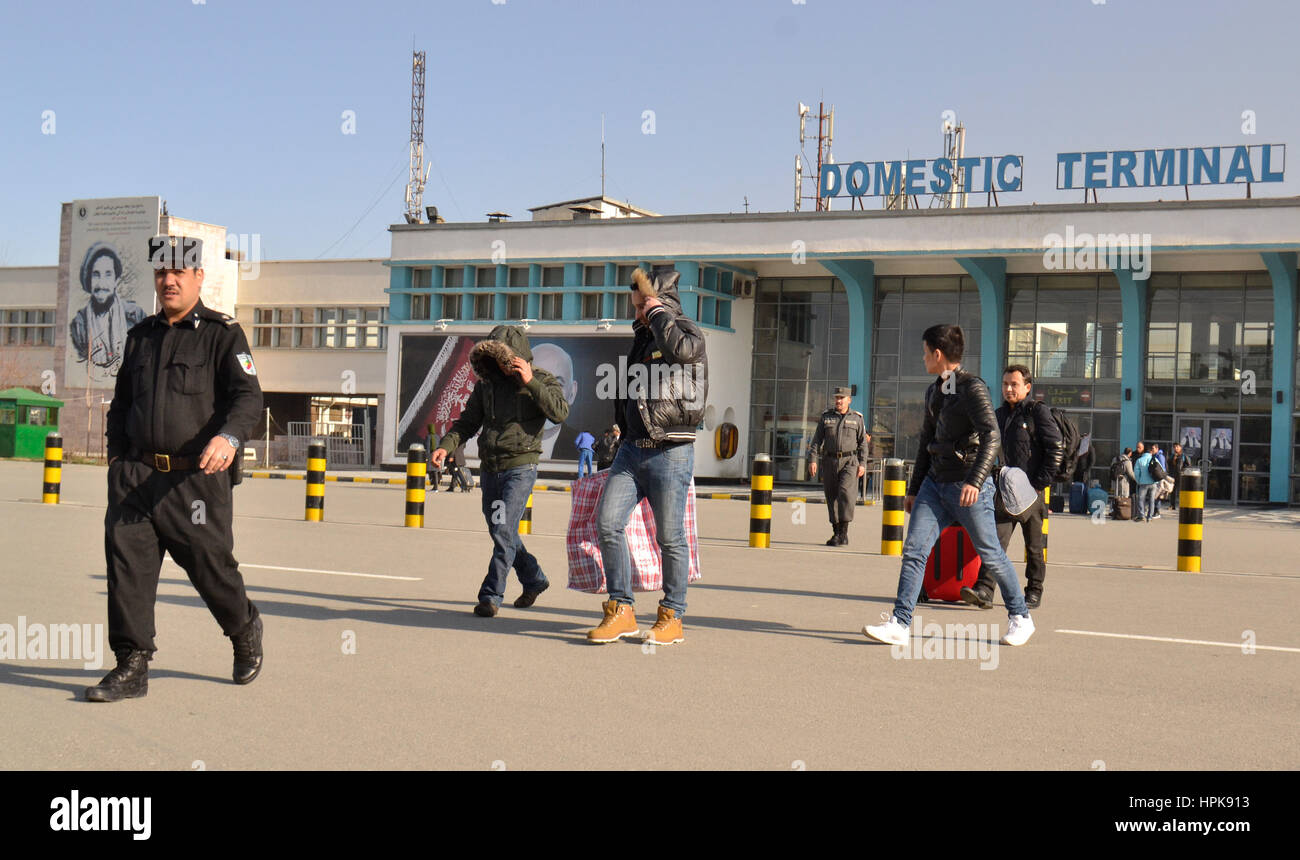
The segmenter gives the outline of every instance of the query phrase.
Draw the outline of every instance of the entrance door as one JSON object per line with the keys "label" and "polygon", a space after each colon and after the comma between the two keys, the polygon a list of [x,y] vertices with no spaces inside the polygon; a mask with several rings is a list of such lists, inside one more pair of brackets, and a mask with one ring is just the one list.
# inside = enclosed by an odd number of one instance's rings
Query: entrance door
{"label": "entrance door", "polygon": [[1237,417],[1204,418],[1197,416],[1178,416],[1176,422],[1178,430],[1177,438],[1194,467],[1201,469],[1204,483],[1207,503],[1215,502],[1234,505],[1236,501],[1237,445]]}

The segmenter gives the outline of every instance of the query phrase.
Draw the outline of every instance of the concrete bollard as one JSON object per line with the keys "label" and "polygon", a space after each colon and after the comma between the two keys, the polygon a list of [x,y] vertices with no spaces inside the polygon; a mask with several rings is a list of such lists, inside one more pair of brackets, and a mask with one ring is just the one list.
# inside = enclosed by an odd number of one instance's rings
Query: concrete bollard
{"label": "concrete bollard", "polygon": [[757,548],[770,548],[772,492],[774,471],[774,464],[768,454],[757,454],[754,459],[752,470],[750,499],[751,503],[749,535],[749,546]]}
{"label": "concrete bollard", "polygon": [[56,432],[50,432],[46,438],[44,456],[42,502],[46,504],[59,504],[61,489],[61,470],[63,458],[62,436]]}
{"label": "concrete bollard", "polygon": [[306,479],[305,520],[311,522],[323,522],[326,463],[326,447],[323,440],[312,440],[308,447],[308,453]]}
{"label": "concrete bollard", "polygon": [[901,556],[904,542],[904,505],[906,490],[904,460],[891,458],[885,460],[883,469],[881,554],[885,556]]}
{"label": "concrete bollard", "polygon": [[530,535],[532,531],[533,500],[533,495],[530,491],[518,528],[518,535]]}
{"label": "concrete bollard", "polygon": [[1201,470],[1197,469],[1187,469],[1181,473],[1179,481],[1179,514],[1177,564],[1177,570],[1188,572],[1201,572],[1204,495]]}
{"label": "concrete bollard", "polygon": [[425,458],[426,451],[423,445],[415,444],[408,449],[408,460],[406,474],[405,514],[404,527],[423,528],[426,494],[427,464]]}

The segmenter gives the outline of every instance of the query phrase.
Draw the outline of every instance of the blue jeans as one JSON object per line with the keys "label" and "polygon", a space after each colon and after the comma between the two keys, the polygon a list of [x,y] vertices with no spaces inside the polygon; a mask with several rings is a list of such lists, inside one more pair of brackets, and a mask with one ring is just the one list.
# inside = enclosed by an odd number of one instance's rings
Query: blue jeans
{"label": "blue jeans", "polygon": [[531,464],[497,472],[483,470],[480,475],[482,498],[482,509],[494,547],[487,574],[479,592],[478,599],[499,606],[504,596],[504,590],[510,569],[514,567],[524,591],[537,591],[548,583],[537,560],[524,546],[518,531],[518,527],[536,479],[537,465]]}
{"label": "blue jeans", "polygon": [[609,599],[630,605],[635,604],[631,586],[631,566],[625,531],[632,512],[641,500],[648,497],[654,517],[663,570],[664,598],[659,605],[672,609],[680,618],[685,612],[690,559],[684,519],[689,486],[693,476],[694,446],[688,443],[665,448],[639,448],[629,442],[619,447],[597,509],[597,525]]}
{"label": "blue jeans", "polygon": [[937,483],[928,475],[924,480],[914,502],[905,542],[897,596],[893,615],[905,626],[910,626],[914,608],[922,587],[926,563],[942,529],[954,523],[965,529],[981,559],[982,568],[986,567],[996,580],[1009,614],[1024,616],[1029,614],[1015,569],[1004,551],[998,538],[993,504],[994,484],[991,477],[985,480],[975,504],[969,507],[960,506],[960,495],[965,482]]}
{"label": "blue jeans", "polygon": [[580,450],[580,458],[578,470],[578,477],[581,478],[594,473],[593,462],[594,455],[592,449],[588,448],[584,448]]}
{"label": "blue jeans", "polygon": [[1134,513],[1135,519],[1140,514],[1141,518],[1148,521],[1155,512],[1155,495],[1157,484],[1139,484],[1138,491],[1138,512]]}

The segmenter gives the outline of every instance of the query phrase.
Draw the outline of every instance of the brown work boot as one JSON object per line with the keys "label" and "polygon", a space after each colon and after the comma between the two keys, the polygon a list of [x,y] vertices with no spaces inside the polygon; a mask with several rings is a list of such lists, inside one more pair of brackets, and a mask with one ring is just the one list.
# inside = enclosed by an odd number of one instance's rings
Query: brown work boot
{"label": "brown work boot", "polygon": [[682,623],[674,610],[661,605],[658,609],[658,617],[656,622],[650,630],[644,641],[654,645],[667,645],[680,643],[684,641]]}
{"label": "brown work boot", "polygon": [[639,632],[633,610],[631,605],[610,600],[603,603],[604,619],[598,627],[588,632],[588,640],[594,643],[608,643],[616,641],[625,636],[633,636]]}

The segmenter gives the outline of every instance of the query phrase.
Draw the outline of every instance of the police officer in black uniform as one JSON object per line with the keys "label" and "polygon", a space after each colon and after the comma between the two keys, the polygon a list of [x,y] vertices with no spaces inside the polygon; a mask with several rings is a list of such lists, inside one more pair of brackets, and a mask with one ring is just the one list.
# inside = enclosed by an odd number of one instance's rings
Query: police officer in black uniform
{"label": "police officer in black uniform", "polygon": [[842,546],[848,544],[847,529],[853,518],[857,499],[858,479],[865,475],[866,468],[867,446],[870,442],[864,415],[860,412],[850,409],[851,389],[847,387],[837,387],[834,392],[834,408],[822,412],[809,449],[810,473],[814,479],[820,469],[830,521],[834,530],[833,536],[825,544],[829,546]]}
{"label": "police officer in black uniform", "polygon": [[235,684],[254,681],[262,666],[262,620],[248,597],[232,551],[232,486],[239,481],[238,457],[261,412],[262,394],[245,334],[231,317],[206,308],[199,298],[203,280],[201,239],[160,235],[150,240],[149,250],[160,311],[130,329],[106,427],[109,463],[105,545],[108,583],[109,643],[118,663],[97,686],[85,689],[88,701],[107,702],[146,695],[155,631],[154,607],[163,552],[168,553],[183,568],[233,646]]}

